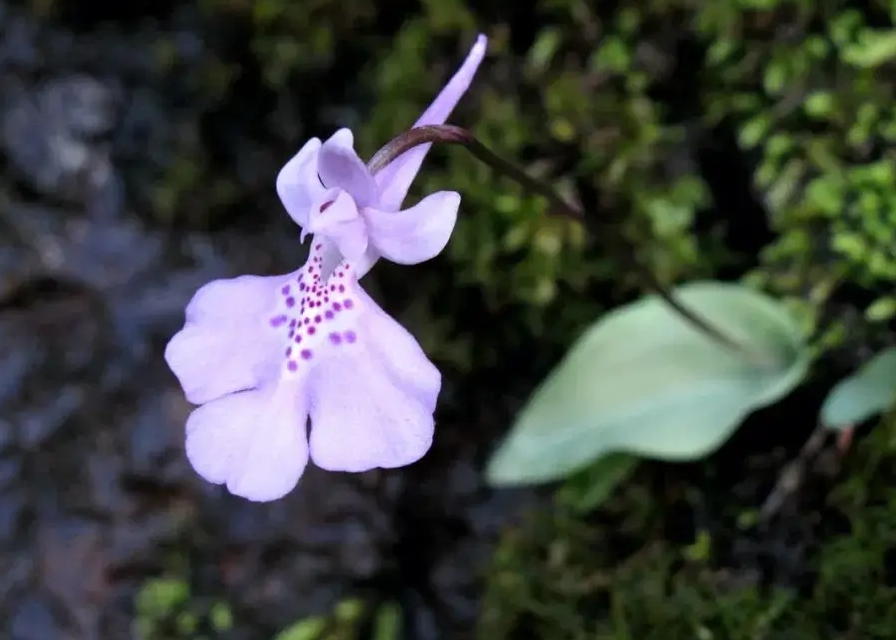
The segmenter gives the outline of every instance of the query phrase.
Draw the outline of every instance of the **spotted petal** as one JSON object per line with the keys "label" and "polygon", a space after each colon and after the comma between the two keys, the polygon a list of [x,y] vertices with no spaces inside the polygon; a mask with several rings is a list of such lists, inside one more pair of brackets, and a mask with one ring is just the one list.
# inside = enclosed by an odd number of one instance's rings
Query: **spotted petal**
{"label": "spotted petal", "polygon": [[185,326],[169,342],[165,351],[165,359],[183,387],[187,399],[193,404],[201,404],[233,392],[256,387],[275,374],[280,346],[276,336],[264,323],[269,322],[270,311],[275,305],[278,288],[287,276],[264,277],[242,276],[237,278],[213,281],[199,289],[187,307]]}
{"label": "spotted petal", "polygon": [[364,216],[367,222],[370,242],[383,257],[400,264],[416,264],[433,258],[445,248],[455,225],[461,197],[458,193],[444,191],[429,195],[416,205],[408,209],[395,212],[368,208],[364,210]]}
{"label": "spotted petal", "polygon": [[317,465],[328,470],[359,472],[379,467],[392,469],[418,461],[431,446],[434,428],[433,414],[441,384],[441,375],[411,335],[381,309],[354,281],[350,288],[356,311],[350,338],[330,347],[316,363],[308,381],[309,403],[312,427],[310,443],[312,458]]}
{"label": "spotted petal", "polygon": [[300,386],[291,380],[262,388],[229,395],[203,405],[191,414],[186,424],[186,454],[197,473],[209,482],[226,485],[231,493],[255,501],[268,501],[280,498],[295,487],[308,462],[307,417]]}

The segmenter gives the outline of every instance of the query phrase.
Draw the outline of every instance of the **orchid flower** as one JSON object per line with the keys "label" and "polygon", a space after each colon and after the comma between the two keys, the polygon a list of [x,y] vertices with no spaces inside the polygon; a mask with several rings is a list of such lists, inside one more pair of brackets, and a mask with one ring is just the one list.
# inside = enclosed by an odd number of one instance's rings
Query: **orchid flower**
{"label": "orchid flower", "polygon": [[[186,455],[198,474],[211,483],[224,484],[231,493],[257,502],[281,498],[296,485],[310,459],[325,470],[354,472],[404,466],[419,460],[431,446],[434,428],[433,417],[442,377],[413,337],[374,302],[357,282],[380,256],[406,265],[425,261],[442,251],[455,224],[460,195],[442,191],[401,212],[400,206],[427,153],[422,145],[401,155],[374,176],[354,152],[351,132],[343,128],[322,144],[313,138],[285,165],[277,180],[277,190],[289,214],[313,239],[306,264],[291,274],[267,277],[249,275],[214,281],[200,288],[186,308],[186,325],[170,340],[164,355],[190,402],[200,406],[191,413],[186,424]],[[416,125],[443,124],[468,87],[484,56],[486,41],[481,35],[462,66],[419,119]]]}
{"label": "orchid flower", "polygon": [[[289,214],[303,228],[303,237],[309,233],[326,235],[334,241],[341,254],[354,263],[358,277],[363,276],[380,256],[400,264],[415,264],[431,259],[445,248],[455,224],[461,197],[455,192],[441,191],[430,195],[406,210],[399,210],[411,184],[419,169],[431,144],[420,145],[402,154],[373,176],[353,148],[353,136],[349,129],[341,129],[324,142],[314,137],[284,166],[277,178],[277,191]],[[448,83],[438,97],[415,123],[414,127],[444,123],[460,97],[466,90],[485,53],[486,39],[480,36],[461,68]]]}

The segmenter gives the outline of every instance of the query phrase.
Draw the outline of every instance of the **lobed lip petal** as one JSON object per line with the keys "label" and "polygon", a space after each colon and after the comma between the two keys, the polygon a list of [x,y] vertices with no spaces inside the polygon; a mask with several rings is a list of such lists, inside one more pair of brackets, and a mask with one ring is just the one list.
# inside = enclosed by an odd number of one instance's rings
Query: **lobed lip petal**
{"label": "lobed lip petal", "polygon": [[395,263],[408,265],[420,263],[430,259],[439,254],[447,245],[456,222],[461,197],[457,192],[442,191],[429,195],[413,207],[395,212],[368,208],[363,211],[371,243],[382,256]]}
{"label": "lobed lip petal", "polygon": [[358,156],[353,147],[353,140],[349,129],[341,129],[328,139],[322,146],[319,153],[317,169],[320,179],[326,188],[339,188],[349,193],[356,202],[358,207],[364,207],[377,201],[377,185],[365,164]]}
{"label": "lobed lip petal", "polygon": [[324,191],[317,174],[317,157],[322,145],[318,138],[311,138],[284,166],[279,173],[276,182],[276,189],[279,197],[291,218],[303,228],[307,227],[309,213],[313,205]]}
{"label": "lobed lip petal", "polygon": [[265,277],[253,276],[241,276],[236,278],[212,281],[198,290],[186,309],[186,324],[169,342],[165,350],[166,362],[178,379],[188,400],[195,404],[201,404],[233,392],[254,388],[276,374],[277,356],[280,346],[276,336],[265,327],[270,309],[274,306],[277,290],[286,276]]}
{"label": "lobed lip petal", "polygon": [[[460,99],[468,89],[485,55],[488,39],[483,35],[479,35],[474,45],[459,69],[414,124],[415,127],[445,123]],[[380,192],[379,207],[386,210],[399,210],[411,184],[416,176],[431,145],[425,144],[414,148],[403,154],[377,174],[376,181]]]}
{"label": "lobed lip petal", "polygon": [[211,483],[225,484],[230,492],[253,501],[271,501],[284,496],[295,487],[308,463],[307,417],[300,386],[295,384],[281,384],[228,395],[199,407],[188,418],[186,428],[186,455],[197,473]]}
{"label": "lobed lip petal", "polygon": [[352,342],[333,346],[316,363],[308,381],[309,405],[312,424],[310,442],[311,458],[319,466],[328,470],[358,472],[380,467],[391,468],[407,465],[419,460],[431,446],[434,429],[433,414],[441,384],[441,376],[409,332],[390,317],[355,283],[352,287],[352,295],[358,307],[356,332],[349,334]]}

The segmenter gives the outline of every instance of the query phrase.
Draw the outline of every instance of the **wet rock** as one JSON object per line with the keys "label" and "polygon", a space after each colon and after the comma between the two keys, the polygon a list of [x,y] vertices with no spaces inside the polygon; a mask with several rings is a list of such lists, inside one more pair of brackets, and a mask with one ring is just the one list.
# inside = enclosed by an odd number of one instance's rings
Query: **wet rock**
{"label": "wet rock", "polygon": [[410,483],[404,496],[402,537],[399,541],[400,569],[413,588],[402,600],[413,626],[410,637],[437,640],[468,637],[475,626],[483,581],[501,533],[505,527],[519,521],[522,515],[544,504],[545,496],[534,490],[493,490],[485,485],[481,462],[487,443],[467,438],[468,426],[443,426],[444,433],[432,460],[427,460],[418,472],[426,474],[420,483]]}
{"label": "wet rock", "polygon": [[66,632],[58,613],[54,611],[51,601],[46,598],[35,595],[29,595],[24,597],[16,609],[11,622],[9,632],[12,640],[42,640],[46,638],[71,638],[75,637]]}
{"label": "wet rock", "polygon": [[0,85],[3,95],[0,117],[0,149],[10,164],[31,187],[48,196],[78,203],[87,203],[95,196],[115,187],[109,145],[97,138],[111,130],[115,123],[116,111],[113,91],[95,79],[85,75],[74,75],[50,79],[32,88],[13,78],[6,78]]}
{"label": "wet rock", "polygon": [[40,28],[36,22],[10,8],[6,2],[0,5],[0,69],[10,70],[33,69],[39,62],[39,52],[37,44]]}
{"label": "wet rock", "polygon": [[[206,543],[222,560],[219,577],[226,589],[228,601],[241,603],[259,614],[273,630],[312,612],[326,610],[333,605],[334,588],[340,581],[344,588],[370,579],[384,570],[394,538],[391,522],[391,513],[375,500],[369,482],[346,474],[332,474],[311,467],[305,474],[298,489],[281,501],[267,505],[253,504],[213,490],[214,501],[228,507],[220,510],[228,516],[215,522],[216,538]],[[293,612],[285,611],[282,606],[284,599],[292,600]]]}

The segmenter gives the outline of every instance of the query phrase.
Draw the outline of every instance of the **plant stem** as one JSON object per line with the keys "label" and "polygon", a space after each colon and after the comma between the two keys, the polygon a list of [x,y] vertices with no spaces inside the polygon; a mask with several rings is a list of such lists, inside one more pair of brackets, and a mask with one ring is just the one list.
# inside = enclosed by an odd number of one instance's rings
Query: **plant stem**
{"label": "plant stem", "polygon": [[[577,205],[571,204],[558,195],[549,184],[531,176],[514,164],[498,155],[475,138],[471,131],[452,125],[428,125],[413,128],[389,142],[373,156],[368,165],[371,172],[375,174],[404,153],[420,145],[438,142],[464,146],[472,155],[496,171],[514,180],[524,188],[547,199],[552,210],[580,221],[584,219],[583,210]],[[697,313],[678,301],[671,290],[658,280],[652,272],[633,257],[625,254],[629,263],[643,278],[645,286],[657,295],[673,310],[696,329],[721,345],[753,361],[764,362],[766,358],[761,358]]]}

